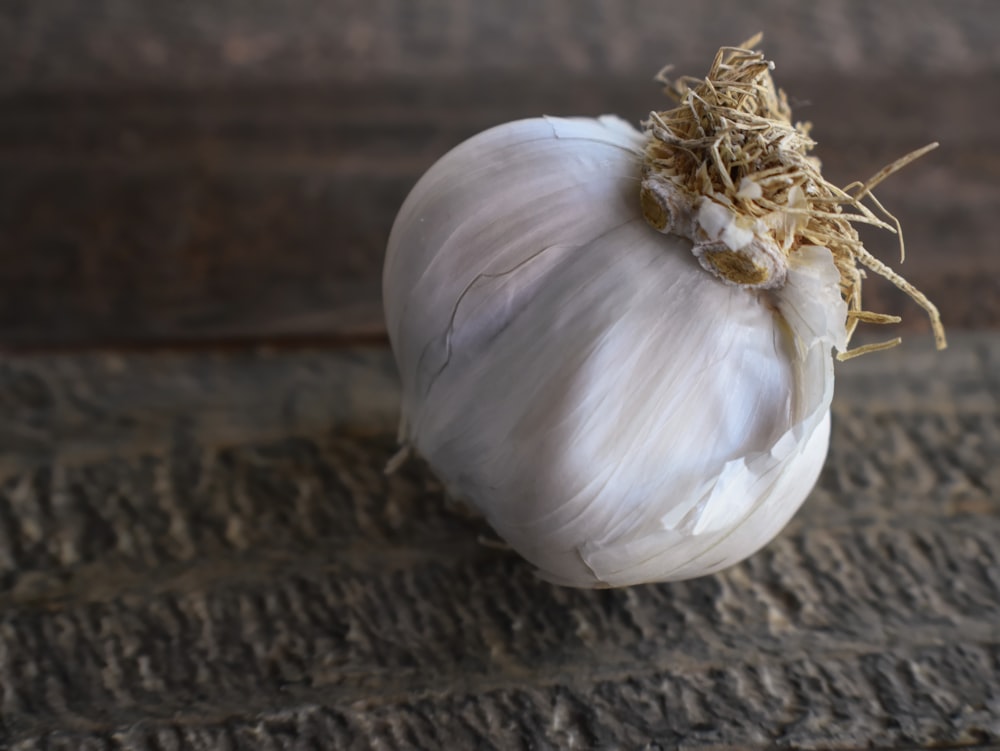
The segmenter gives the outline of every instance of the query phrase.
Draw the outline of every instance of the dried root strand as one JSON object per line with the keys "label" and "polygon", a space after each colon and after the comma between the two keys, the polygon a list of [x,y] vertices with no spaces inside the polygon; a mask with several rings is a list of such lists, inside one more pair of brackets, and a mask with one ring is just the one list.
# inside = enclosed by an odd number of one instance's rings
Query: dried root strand
{"label": "dried root strand", "polygon": [[838,354],[838,360],[843,361],[849,360],[861,355],[884,350],[890,349],[900,344],[902,340],[899,336],[896,338],[882,342],[876,343],[872,343],[853,348],[842,353]]}
{"label": "dried root strand", "polygon": [[[846,326],[849,340],[858,323],[897,323],[899,318],[863,310],[861,292],[865,268],[887,279],[927,312],[939,350],[947,345],[938,309],[915,287],[863,248],[854,224],[868,224],[898,234],[901,260],[906,256],[900,224],[876,199],[871,191],[887,178],[936,147],[936,142],[914,151],[889,164],[865,182],[837,188],[822,177],[818,160],[808,155],[814,146],[808,123],[793,123],[786,95],[775,87],[771,74],[774,65],[753,49],[762,38],[758,35],[740,46],[720,48],[706,78],[667,78],[668,67],[657,76],[677,105],[673,109],[651,113],[645,125],[649,138],[645,158],[645,178],[665,184],[693,205],[702,195],[730,205],[736,212],[751,220],[762,220],[779,212],[795,216],[796,222],[769,222],[776,244],[788,254],[805,245],[820,245],[830,249],[841,277],[841,291],[849,310]],[[840,360],[894,346],[900,341],[896,339],[843,352]],[[804,205],[790,206],[790,197],[804,195]],[[867,198],[875,210],[862,202]],[[760,186],[749,191],[746,185]]]}

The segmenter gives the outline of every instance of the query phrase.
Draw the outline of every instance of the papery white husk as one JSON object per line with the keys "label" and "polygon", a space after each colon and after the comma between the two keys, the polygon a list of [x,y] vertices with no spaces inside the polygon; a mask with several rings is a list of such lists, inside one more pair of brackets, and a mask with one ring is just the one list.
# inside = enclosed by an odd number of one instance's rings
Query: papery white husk
{"label": "papery white husk", "polygon": [[640,216],[638,190],[645,137],[623,121],[609,117],[597,119],[538,118],[495,127],[458,146],[431,168],[409,195],[392,229],[382,286],[389,333],[403,383],[403,436],[428,462],[452,493],[480,510],[498,534],[553,582],[586,588],[689,578],[726,568],[755,552],[782,529],[812,489],[827,453],[833,380],[831,347],[844,348],[846,311],[831,253],[823,247],[800,248],[790,256],[787,283],[778,291],[760,292],[724,284],[698,266],[687,239],[658,234]]}

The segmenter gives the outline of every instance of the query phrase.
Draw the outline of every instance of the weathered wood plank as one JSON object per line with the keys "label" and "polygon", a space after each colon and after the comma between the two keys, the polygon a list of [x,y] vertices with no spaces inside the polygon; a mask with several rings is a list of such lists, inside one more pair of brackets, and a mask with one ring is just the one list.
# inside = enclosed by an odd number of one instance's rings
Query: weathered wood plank
{"label": "weathered wood plank", "polygon": [[[236,91],[13,95],[0,108],[0,344],[13,346],[299,337],[383,336],[380,283],[384,247],[396,210],[423,170],[456,143],[479,130],[510,119],[537,114],[595,114],[614,110],[636,121],[665,100],[645,76],[635,80],[605,78],[523,79],[512,76],[491,80],[465,78],[420,83]],[[953,327],[990,327],[1000,322],[1000,257],[994,252],[992,221],[1000,205],[1000,149],[986,102],[1000,101],[1000,77],[987,73],[958,78],[906,78],[872,81],[825,77],[782,80],[796,97],[813,100],[798,113],[815,121],[820,154],[832,179],[842,184],[865,177],[910,149],[939,138],[944,147],[884,185],[879,195],[905,226],[911,255],[902,271],[940,305],[945,321]],[[906,313],[906,326],[924,328],[923,314],[886,283],[872,282],[867,296],[876,309]],[[865,233],[871,250],[888,260],[897,255],[896,240],[887,233]]]}
{"label": "weathered wood plank", "polygon": [[619,591],[583,592],[544,585],[516,556],[477,544],[483,525],[448,509],[434,480],[418,462],[387,478],[380,470],[393,448],[394,382],[385,352],[170,353],[19,356],[0,373],[0,393],[11,407],[0,508],[0,739],[18,748],[158,748],[367,747],[586,748],[827,748],[959,746],[1000,742],[1000,374],[1000,337],[983,334],[957,337],[947,355],[932,355],[926,342],[840,365],[831,457],[817,491],[779,540],[740,566],[706,579]]}
{"label": "weathered wood plank", "polygon": [[[120,459],[151,451],[162,453],[193,441],[213,449],[291,435],[317,435],[332,431],[383,436],[393,433],[398,420],[398,379],[391,353],[386,348],[326,349],[276,349],[264,347],[220,352],[179,350],[119,351],[5,355],[0,365],[0,471],[3,479],[29,465],[59,460],[69,466],[110,456]],[[839,425],[858,418],[892,433],[892,419],[945,419],[955,440],[964,428],[954,425],[958,419],[979,421],[973,436],[984,430],[1000,401],[1000,348],[993,333],[955,333],[946,352],[935,352],[931,338],[913,333],[896,349],[838,364],[834,411]]]}
{"label": "weathered wood plank", "polygon": [[[141,0],[127,4],[95,0],[84,9],[67,0],[6,3],[0,11],[0,345],[17,346],[383,336],[378,269],[394,212],[421,171],[460,139],[490,125],[527,115],[619,113],[636,121],[660,101],[649,79],[667,61],[683,72],[700,73],[720,44],[739,42],[760,30],[800,116],[814,119],[829,172],[839,183],[863,177],[909,148],[940,138],[944,149],[887,186],[882,195],[908,228],[912,251],[907,273],[938,302],[952,327],[994,327],[1000,319],[992,222],[1000,204],[995,109],[1000,97],[1000,55],[989,31],[1000,22],[1000,5],[983,0],[942,4],[927,0],[839,0],[801,7],[775,0],[753,4],[723,0],[679,6],[638,0],[474,3],[459,0],[314,3],[308,0],[252,7],[230,0],[209,6]],[[886,286],[876,286],[869,298],[877,308],[907,312],[908,325],[921,326],[919,313]],[[889,238],[871,238],[877,254],[895,253]]]}

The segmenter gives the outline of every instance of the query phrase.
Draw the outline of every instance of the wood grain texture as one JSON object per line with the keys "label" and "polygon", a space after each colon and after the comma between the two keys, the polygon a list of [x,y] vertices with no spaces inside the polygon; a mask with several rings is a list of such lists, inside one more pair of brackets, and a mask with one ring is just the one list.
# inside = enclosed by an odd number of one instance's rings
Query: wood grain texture
{"label": "wood grain texture", "polygon": [[559,589],[540,582],[517,556],[477,543],[489,531],[478,521],[450,511],[434,478],[416,461],[388,478],[380,471],[395,448],[392,430],[398,398],[390,358],[381,351],[22,356],[9,358],[0,374],[0,397],[9,415],[0,484],[0,740],[15,749],[497,748],[663,749],[989,747],[1000,736],[1000,337],[982,334],[959,336],[945,357],[921,342],[839,366],[831,455],[816,492],[781,537],[747,562],[715,576],[675,584],[596,592]]}
{"label": "wood grain texture", "polygon": [[[828,176],[839,184],[863,178],[910,149],[940,139],[943,148],[886,184],[879,194],[905,226],[911,256],[902,271],[937,301],[952,328],[995,327],[1000,320],[1000,270],[992,222],[1000,207],[1000,163],[994,104],[1000,100],[1000,58],[990,30],[1000,25],[1000,5],[991,2],[837,1],[811,6],[768,0],[749,9],[736,0],[675,4],[637,0],[468,3],[460,0],[262,4],[94,1],[84,9],[66,0],[33,0],[0,8],[0,345],[12,347],[271,339],[383,337],[379,273],[388,232],[398,207],[423,170],[459,141],[486,127],[523,116],[616,112],[636,122],[664,101],[650,78],[665,62],[676,62],[679,72],[703,73],[719,44],[738,42],[763,28],[779,82],[791,94],[797,116],[812,120]],[[922,314],[887,285],[874,283],[868,297],[875,308],[906,313],[907,326],[923,328]],[[870,233],[865,240],[879,257],[893,259],[894,239]]]}
{"label": "wood grain texture", "polygon": [[932,0],[884,0],[874,5],[860,0],[833,0],[820,4],[762,0],[751,5],[732,0],[687,3],[650,0],[485,0],[471,4],[462,0],[387,0],[285,1],[248,5],[237,0],[221,0],[208,4],[182,0],[168,4],[147,0],[124,4],[110,0],[92,0],[85,7],[70,0],[12,0],[0,11],[0,89],[182,85],[240,86],[291,81],[370,81],[398,76],[417,82],[463,72],[476,76],[512,71],[524,76],[530,70],[594,77],[604,71],[645,78],[668,61],[701,68],[723,44],[736,44],[763,30],[771,53],[789,70],[868,75],[874,70],[890,74],[911,73],[962,74],[1000,66],[1000,53],[995,46],[998,11],[992,0],[960,0],[943,4]]}

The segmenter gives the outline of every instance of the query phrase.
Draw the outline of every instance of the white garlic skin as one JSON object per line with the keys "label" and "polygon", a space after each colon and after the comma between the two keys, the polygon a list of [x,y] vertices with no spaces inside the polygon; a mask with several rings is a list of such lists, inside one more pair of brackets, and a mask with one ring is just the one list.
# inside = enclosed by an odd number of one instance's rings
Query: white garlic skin
{"label": "white garlic skin", "polygon": [[765,545],[783,528],[814,486],[827,452],[833,380],[831,347],[843,348],[845,311],[831,254],[825,248],[803,247],[791,256],[785,285],[779,290],[751,290],[723,283],[700,267],[688,239],[656,232],[642,218],[638,200],[645,137],[622,120],[538,118],[495,127],[454,148],[426,173],[407,198],[392,229],[384,268],[383,292],[388,331],[403,383],[403,438],[427,461],[452,494],[480,510],[498,534],[552,582],[577,587],[619,586],[696,577],[733,565]]}

